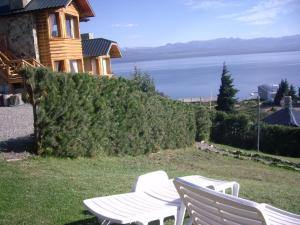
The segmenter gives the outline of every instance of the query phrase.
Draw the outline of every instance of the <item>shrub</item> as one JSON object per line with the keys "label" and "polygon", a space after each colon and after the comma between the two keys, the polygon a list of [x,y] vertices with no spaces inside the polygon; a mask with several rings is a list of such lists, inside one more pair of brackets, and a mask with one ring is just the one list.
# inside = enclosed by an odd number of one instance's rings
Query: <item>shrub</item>
{"label": "shrub", "polygon": [[262,151],[267,153],[285,156],[296,157],[300,157],[300,128],[296,127],[291,127],[276,125],[270,125],[264,124],[261,128],[261,147]]}
{"label": "shrub", "polygon": [[150,95],[140,90],[134,81],[127,80],[123,78],[108,79],[104,77],[93,77],[87,74],[71,74],[57,73],[44,69],[22,71],[25,79],[28,98],[33,105],[35,114],[34,119],[36,150],[38,154],[61,156],[66,157],[91,156],[100,153],[119,155],[127,154],[132,155],[144,154],[162,149],[186,147],[193,144],[195,136],[195,114],[192,106],[155,95]]}
{"label": "shrub", "polygon": [[[246,115],[240,114],[227,114],[223,112],[216,112],[213,116],[213,122],[211,134],[211,140],[217,143],[226,144],[241,148],[252,149],[256,149],[257,139],[257,129],[256,124],[252,123]],[[272,125],[262,124],[261,128],[260,137],[260,151],[271,154],[281,155],[283,156],[300,157],[300,128],[293,127],[289,127],[277,125]]]}
{"label": "shrub", "polygon": [[252,123],[248,116],[244,114],[229,114],[222,112],[216,112],[213,118],[213,122],[211,134],[211,140],[212,140],[218,143],[226,144],[238,147],[245,148],[251,148],[255,142],[254,135],[254,128]]}
{"label": "shrub", "polygon": [[195,106],[195,110],[196,126],[196,141],[198,141],[209,140],[212,123],[210,118],[210,114],[207,108],[203,106],[197,106],[199,105]]}

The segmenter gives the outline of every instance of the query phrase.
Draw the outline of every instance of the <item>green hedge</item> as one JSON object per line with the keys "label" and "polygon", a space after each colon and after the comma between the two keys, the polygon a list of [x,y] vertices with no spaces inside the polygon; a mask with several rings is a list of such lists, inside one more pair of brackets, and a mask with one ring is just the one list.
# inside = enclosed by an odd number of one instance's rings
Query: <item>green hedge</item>
{"label": "green hedge", "polygon": [[108,79],[104,77],[99,78],[84,74],[71,74],[55,73],[45,69],[27,70],[22,71],[25,78],[28,97],[36,110],[35,127],[36,150],[38,154],[54,155],[66,157],[91,156],[100,153],[112,155],[126,154],[133,155],[145,154],[163,149],[170,149],[191,146],[195,139],[195,115],[192,106],[156,95],[142,92],[133,81],[120,78]]}
{"label": "green hedge", "polygon": [[[228,114],[221,112],[216,112],[213,116],[213,123],[211,133],[211,140],[217,143],[225,144],[230,145],[241,148],[250,149],[256,149],[257,145],[257,129],[256,124],[249,119],[249,117],[243,114]],[[286,156],[296,157],[300,157],[300,128],[275,125],[262,124],[261,128],[260,137],[260,151],[271,154]]]}
{"label": "green hedge", "polygon": [[212,117],[213,123],[211,133],[211,140],[215,142],[234,146],[247,149],[255,147],[255,138],[253,124],[247,115],[243,114],[228,114],[224,112],[216,111]]}
{"label": "green hedge", "polygon": [[209,109],[208,111],[207,107],[199,105],[195,105],[195,109],[196,125],[196,141],[205,141],[209,140],[212,123],[210,116]]}
{"label": "green hedge", "polygon": [[276,125],[268,125],[264,124],[261,129],[261,141],[260,145],[262,150],[267,153],[285,156],[298,157],[300,157],[300,128],[298,127],[291,127]]}

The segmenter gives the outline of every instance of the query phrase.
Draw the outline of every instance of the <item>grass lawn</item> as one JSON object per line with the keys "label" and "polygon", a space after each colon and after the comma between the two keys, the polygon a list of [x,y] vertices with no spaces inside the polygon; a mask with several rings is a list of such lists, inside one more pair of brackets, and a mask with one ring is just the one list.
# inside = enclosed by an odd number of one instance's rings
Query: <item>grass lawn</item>
{"label": "grass lawn", "polygon": [[70,225],[89,224],[96,224],[96,219],[85,211],[82,205],[82,200],[93,197],[129,192],[137,176],[150,171],[163,169],[172,177],[196,174],[219,179],[235,180],[241,184],[240,196],[260,202],[265,202],[292,212],[300,214],[300,172],[272,167],[251,161],[241,160],[222,156],[214,153],[202,152],[194,148],[180,150],[170,150],[145,156],[131,157],[101,157],[90,159],[61,159],[36,157],[25,161],[13,162],[7,162],[0,160],[0,224],[26,224],[30,225],[39,224],[66,224]]}

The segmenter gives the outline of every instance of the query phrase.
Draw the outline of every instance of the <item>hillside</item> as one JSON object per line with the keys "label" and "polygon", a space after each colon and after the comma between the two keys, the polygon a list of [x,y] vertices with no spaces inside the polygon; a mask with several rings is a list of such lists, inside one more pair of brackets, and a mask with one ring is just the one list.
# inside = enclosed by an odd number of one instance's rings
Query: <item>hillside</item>
{"label": "hillside", "polygon": [[118,62],[131,62],[162,59],[182,58],[206,56],[241,54],[263,53],[270,52],[296,51],[300,51],[300,35],[295,35],[293,36],[288,36],[277,38],[261,38],[251,39],[229,38],[223,38],[205,41],[193,41],[185,43],[179,43],[169,44],[162,46],[156,47],[122,48],[123,58],[115,61]]}

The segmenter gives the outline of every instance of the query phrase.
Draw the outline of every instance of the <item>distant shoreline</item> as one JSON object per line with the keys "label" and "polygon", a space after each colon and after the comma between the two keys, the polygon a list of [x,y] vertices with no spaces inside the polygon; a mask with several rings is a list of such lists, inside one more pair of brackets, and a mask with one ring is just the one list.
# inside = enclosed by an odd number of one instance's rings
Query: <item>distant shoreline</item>
{"label": "distant shoreline", "polygon": [[294,85],[300,87],[299,79],[300,63],[300,51],[278,51],[276,52],[258,53],[246,54],[224,55],[175,59],[170,59],[121,63],[114,65],[114,73],[119,76],[127,78],[131,76],[134,66],[151,75],[155,82],[157,89],[174,99],[204,96],[216,96],[219,90],[222,64],[225,60],[228,65],[229,69],[232,74],[236,88],[240,90],[236,96],[241,99],[247,99],[249,94],[256,90],[258,85],[278,83],[282,79],[288,79],[289,83]]}
{"label": "distant shoreline", "polygon": [[113,60],[117,63],[124,63],[159,60],[178,59],[201,57],[219,56],[238,55],[252,54],[275,53],[300,51],[300,35],[294,35],[292,36],[287,36],[276,38],[263,38],[249,39],[229,38],[225,38],[203,41],[194,41],[182,43],[167,44],[163,46],[154,47],[126,48],[122,49],[123,57],[118,60]]}
{"label": "distant shoreline", "polygon": [[267,51],[249,52],[245,52],[233,53],[235,52],[227,53],[213,54],[211,53],[195,55],[183,55],[179,57],[178,56],[162,57],[152,58],[152,57],[148,59],[146,58],[134,60],[128,60],[124,59],[125,57],[123,56],[124,58],[119,60],[118,59],[113,62],[115,64],[130,63],[141,62],[148,61],[146,62],[153,61],[169,60],[176,59],[194,58],[209,57],[220,56],[224,56],[233,55],[231,56],[240,55],[251,55],[258,54],[275,53],[294,52],[300,52],[300,48],[299,50],[291,50],[273,51]]}

